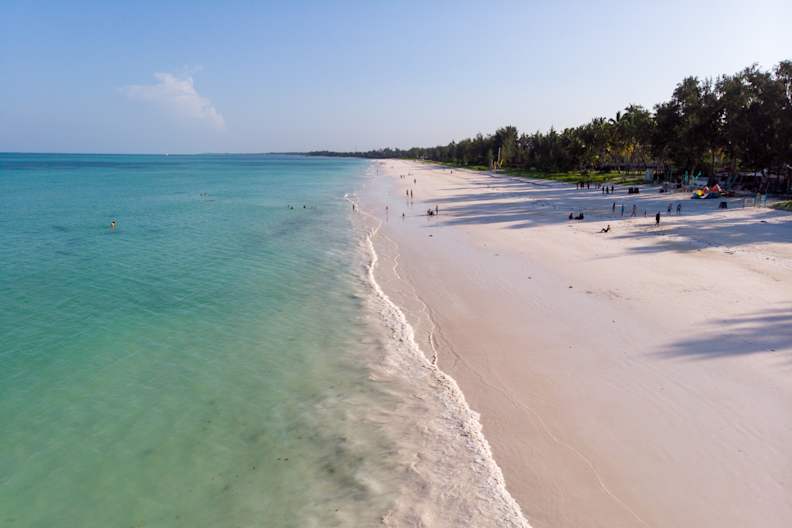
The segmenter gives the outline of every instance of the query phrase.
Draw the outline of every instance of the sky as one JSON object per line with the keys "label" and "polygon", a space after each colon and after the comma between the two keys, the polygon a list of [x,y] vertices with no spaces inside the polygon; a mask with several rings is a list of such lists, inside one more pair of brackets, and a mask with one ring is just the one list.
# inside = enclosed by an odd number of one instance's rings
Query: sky
{"label": "sky", "polygon": [[220,152],[274,152],[320,150],[365,150],[383,147],[434,146],[514,124],[523,132],[575,126],[598,116],[611,116],[632,102],[649,107],[667,98],[685,76],[710,77],[735,72],[756,62],[765,69],[792,57],[792,3],[788,0],[553,2],[384,1],[340,2],[251,2],[223,1],[51,2],[0,0],[0,152],[175,153]]}

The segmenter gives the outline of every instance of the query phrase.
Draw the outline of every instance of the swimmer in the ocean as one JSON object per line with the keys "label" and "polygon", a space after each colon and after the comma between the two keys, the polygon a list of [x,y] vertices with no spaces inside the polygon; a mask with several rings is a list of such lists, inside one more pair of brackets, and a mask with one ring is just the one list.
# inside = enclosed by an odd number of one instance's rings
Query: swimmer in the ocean
{"label": "swimmer in the ocean", "polygon": [[111,230],[115,230],[117,226],[117,223],[115,219],[113,219],[110,224]]}

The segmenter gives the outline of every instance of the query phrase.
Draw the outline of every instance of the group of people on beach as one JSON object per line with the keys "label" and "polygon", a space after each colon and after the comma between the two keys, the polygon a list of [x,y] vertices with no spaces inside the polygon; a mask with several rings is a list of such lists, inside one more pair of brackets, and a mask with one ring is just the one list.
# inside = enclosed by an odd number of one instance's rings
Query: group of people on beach
{"label": "group of people on beach", "polygon": [[[615,192],[615,188],[614,185],[610,185],[599,183],[595,183],[595,190],[601,190],[602,194],[611,194]],[[591,190],[591,183],[586,181],[576,182],[576,189],[581,190]]]}
{"label": "group of people on beach", "polygon": [[[681,215],[682,207],[682,202],[677,203],[675,207],[672,201],[666,208],[667,215],[671,215],[675,209],[677,215]],[[602,194],[612,194],[616,191],[614,185],[600,184],[596,184],[596,189],[601,189]],[[568,214],[568,220],[584,220],[584,214],[581,210],[576,216],[572,211]],[[578,182],[575,189],[582,190],[591,189],[589,182]],[[633,202],[630,215],[632,217],[637,217],[639,214],[638,204]],[[658,211],[655,216],[655,225],[659,225],[661,218],[661,211]],[[620,209],[619,213],[622,218],[625,214],[625,203],[619,204]],[[617,202],[613,201],[611,207],[611,214],[616,215]],[[609,223],[606,227],[601,228],[600,233],[608,233],[611,228]],[[646,217],[648,212],[643,208],[643,216]],[[629,190],[632,192],[632,188]]]}

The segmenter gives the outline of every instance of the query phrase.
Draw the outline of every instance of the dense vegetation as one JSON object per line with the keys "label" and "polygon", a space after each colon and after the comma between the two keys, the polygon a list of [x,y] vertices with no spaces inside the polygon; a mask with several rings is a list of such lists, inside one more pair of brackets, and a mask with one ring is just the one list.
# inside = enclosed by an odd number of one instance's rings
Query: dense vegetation
{"label": "dense vegetation", "polygon": [[742,170],[788,174],[792,167],[792,61],[783,61],[770,71],[764,71],[754,65],[732,75],[724,75],[714,80],[688,77],[677,85],[669,100],[656,104],[652,112],[639,105],[630,105],[611,118],[598,117],[585,124],[559,131],[552,128],[547,132],[521,133],[513,125],[500,128],[494,134],[477,136],[430,148],[384,149],[360,153],[315,152],[316,155],[342,155],[372,158],[399,158],[422,159],[457,165],[490,167],[494,165],[504,168],[545,172],[584,171],[621,171],[626,168],[641,169],[650,167],[665,171],[711,174],[720,168],[732,173]]}

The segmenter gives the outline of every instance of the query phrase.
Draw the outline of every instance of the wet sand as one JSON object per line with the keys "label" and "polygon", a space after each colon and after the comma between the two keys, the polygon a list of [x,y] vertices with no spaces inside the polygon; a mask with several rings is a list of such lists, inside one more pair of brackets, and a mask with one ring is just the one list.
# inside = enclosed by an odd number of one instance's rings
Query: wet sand
{"label": "wet sand", "polygon": [[[375,273],[384,290],[405,311],[425,354],[456,380],[471,407],[480,414],[484,433],[505,476],[507,487],[534,527],[651,526],[785,527],[792,525],[792,289],[792,214],[741,207],[733,200],[727,210],[717,209],[717,201],[693,201],[685,194],[659,194],[653,187],[631,196],[622,187],[612,196],[562,183],[481,174],[406,161],[386,160],[361,196],[361,206],[386,222],[374,242],[381,261]],[[667,203],[682,203],[682,215],[666,216]],[[585,221],[567,221],[568,213],[584,210]],[[440,215],[427,218],[425,210],[437,206]],[[413,206],[404,198],[407,189],[414,190]],[[654,226],[658,209],[663,215],[660,226]],[[635,202],[639,216],[629,217]],[[610,233],[598,233],[609,223]]]}

